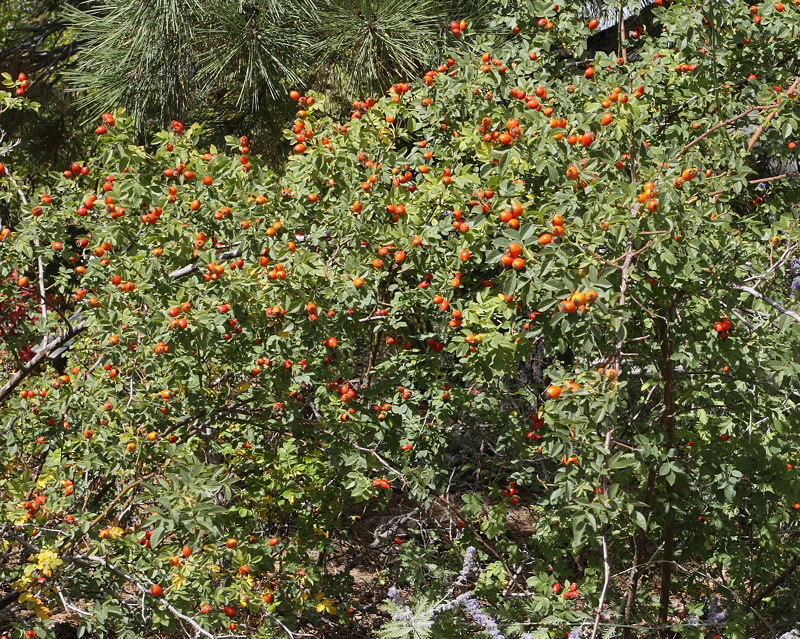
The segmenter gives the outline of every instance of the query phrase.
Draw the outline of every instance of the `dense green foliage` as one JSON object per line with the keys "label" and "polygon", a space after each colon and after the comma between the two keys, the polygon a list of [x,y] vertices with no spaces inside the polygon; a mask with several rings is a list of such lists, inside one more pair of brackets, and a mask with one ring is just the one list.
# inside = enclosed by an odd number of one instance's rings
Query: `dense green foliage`
{"label": "dense green foliage", "polygon": [[[298,96],[295,125],[282,138],[292,153],[280,176],[264,169],[245,138],[228,137],[225,148],[201,147],[202,127],[178,123],[137,146],[135,118],[120,109],[97,122],[95,150],[33,193],[5,174],[3,197],[20,208],[20,222],[0,234],[5,382],[0,388],[2,549],[0,623],[13,636],[47,636],[50,615],[69,609],[84,632],[134,638],[167,631],[206,636],[381,635],[385,637],[558,636],[577,626],[587,635],[773,637],[796,623],[799,413],[800,321],[794,296],[800,193],[795,140],[800,126],[797,3],[700,7],[680,1],[655,9],[650,28],[630,20],[617,52],[588,55],[586,7],[533,2],[498,10],[489,28],[508,34],[499,40],[465,37],[467,46],[413,84],[395,83],[383,98],[358,103],[346,122],[323,92]],[[728,614],[717,626],[692,625],[714,595]],[[469,547],[478,551],[468,570],[461,565]],[[403,593],[381,604],[392,584]]]}
{"label": "dense green foliage", "polygon": [[282,128],[292,115],[292,105],[287,95],[290,88],[309,88],[326,93],[335,109],[345,111],[354,98],[385,91],[391,83],[423,72],[447,45],[458,41],[447,27],[452,15],[468,19],[473,29],[486,26],[488,0],[301,0],[292,4],[270,0],[180,0],[93,2],[57,0],[6,0],[0,4],[0,58],[6,71],[27,73],[33,81],[30,96],[45,105],[40,118],[0,116],[0,127],[23,142],[12,157],[33,179],[66,159],[64,153],[84,154],[82,126],[105,111],[124,105],[137,124],[136,141],[146,140],[148,131],[163,127],[173,119],[205,122],[205,138],[220,144],[225,135],[246,131],[257,138],[257,148],[274,169],[286,158],[279,142]]}

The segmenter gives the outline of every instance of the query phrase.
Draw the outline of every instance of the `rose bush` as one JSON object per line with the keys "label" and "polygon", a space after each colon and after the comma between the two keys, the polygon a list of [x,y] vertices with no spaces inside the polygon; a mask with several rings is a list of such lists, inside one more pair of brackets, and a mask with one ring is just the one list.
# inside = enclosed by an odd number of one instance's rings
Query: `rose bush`
{"label": "rose bush", "polygon": [[[10,636],[48,636],[54,612],[68,612],[83,632],[135,637],[166,630],[206,636],[301,636],[300,631],[352,637],[382,624],[380,604],[391,582],[415,597],[416,613],[433,610],[457,575],[497,621],[497,633],[556,636],[573,626],[611,633],[704,636],[704,626],[686,625],[717,594],[727,610],[725,637],[770,636],[795,621],[796,542],[799,337],[790,263],[798,245],[798,4],[702,6],[658,1],[651,20],[637,21],[620,4],[591,20],[582,6],[535,3],[496,14],[499,38],[476,41],[413,84],[397,83],[386,96],[356,103],[349,121],[330,116],[324,95],[298,96],[297,120],[284,136],[294,152],[280,176],[263,169],[243,136],[224,149],[202,147],[202,129],[176,122],[145,148],[131,143],[132,124],[123,111],[102,116],[95,157],[78,158],[41,193],[18,195],[12,176],[0,177],[22,209],[12,228],[1,231],[2,299],[26,304],[30,320],[15,336],[0,394],[0,426],[3,430],[1,616]],[[398,617],[383,628],[387,636],[436,631],[472,637],[458,606],[440,606],[431,630]],[[591,32],[623,15],[614,52],[586,52]],[[477,547],[481,568],[464,575],[459,554]],[[455,23],[453,33],[470,41],[468,25]]]}

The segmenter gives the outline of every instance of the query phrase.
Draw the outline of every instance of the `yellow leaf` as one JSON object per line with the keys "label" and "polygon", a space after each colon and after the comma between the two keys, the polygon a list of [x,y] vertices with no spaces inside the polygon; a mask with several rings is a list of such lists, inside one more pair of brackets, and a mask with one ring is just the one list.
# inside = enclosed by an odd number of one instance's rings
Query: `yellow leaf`
{"label": "yellow leaf", "polygon": [[186,577],[182,574],[177,572],[173,573],[172,580],[172,586],[174,590],[178,590],[182,587],[187,583]]}
{"label": "yellow leaf", "polygon": [[63,562],[55,551],[49,549],[45,549],[37,554],[36,559],[36,568],[41,570],[46,577],[52,576],[52,569],[56,568],[63,564]]}
{"label": "yellow leaf", "polygon": [[327,606],[323,603],[321,602],[316,604],[316,608],[317,612],[321,613],[321,612],[325,611],[326,607]]}
{"label": "yellow leaf", "polygon": [[337,608],[333,605],[329,604],[325,606],[325,608],[326,612],[331,615],[335,615],[339,614]]}
{"label": "yellow leaf", "polygon": [[41,619],[48,619],[51,613],[50,609],[44,606],[37,606],[35,610],[36,616]]}
{"label": "yellow leaf", "polygon": [[712,550],[712,546],[710,542],[707,539],[704,544],[705,548],[708,550]]}
{"label": "yellow leaf", "polygon": [[125,533],[124,529],[118,526],[114,526],[110,528],[109,527],[108,532],[111,539],[115,539],[121,536]]}

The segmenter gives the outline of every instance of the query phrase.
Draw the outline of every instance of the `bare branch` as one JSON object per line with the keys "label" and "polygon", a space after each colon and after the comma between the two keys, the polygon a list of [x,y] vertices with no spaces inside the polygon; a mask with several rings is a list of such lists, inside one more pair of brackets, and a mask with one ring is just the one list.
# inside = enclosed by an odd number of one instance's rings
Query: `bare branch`
{"label": "bare branch", "polygon": [[800,176],[800,172],[788,172],[779,175],[762,178],[754,179],[749,180],[748,183],[754,184],[775,181],[784,179],[794,177]]}
{"label": "bare branch", "polygon": [[[192,273],[199,269],[199,264],[195,262],[179,268],[169,273],[168,277],[175,279],[179,278]],[[217,259],[222,260],[230,259],[232,258],[241,256],[241,249],[237,249],[220,254]]]}
{"label": "bare branch", "polygon": [[[747,151],[751,150],[764,130],[769,124],[778,111],[780,103],[780,98],[778,98],[774,104],[769,106],[775,109],[769,114],[764,122],[758,126],[748,142]],[[788,95],[792,93],[800,82],[800,75],[794,81],[787,91]]]}
{"label": "bare branch", "polygon": [[77,335],[86,330],[88,327],[85,321],[81,321],[64,332],[54,338],[52,342],[48,342],[48,337],[45,337],[39,347],[37,354],[16,372],[6,383],[0,390],[0,402],[4,401],[14,389],[46,359],[48,355]]}
{"label": "bare branch", "polygon": [[767,296],[761,293],[754,288],[748,286],[734,285],[733,288],[740,291],[746,292],[755,297],[765,302],[780,312],[790,317],[795,320],[795,322],[800,323],[800,314],[799,314],[784,307]]}
{"label": "bare branch", "polygon": [[679,157],[691,148],[710,135],[720,129],[738,120],[747,116],[754,111],[775,108],[776,105],[772,104],[768,105],[756,105],[750,107],[741,113],[717,124],[681,148],[677,155]]}
{"label": "bare branch", "polygon": [[[149,593],[149,589],[138,580],[108,562],[105,558],[93,555],[66,555],[61,558],[65,561],[85,566],[98,565],[104,568],[135,586],[145,595]],[[160,598],[159,603],[169,610],[173,615],[192,626],[196,631],[204,636],[214,639],[214,635],[202,627],[193,619],[185,615],[178,610],[167,601]]]}

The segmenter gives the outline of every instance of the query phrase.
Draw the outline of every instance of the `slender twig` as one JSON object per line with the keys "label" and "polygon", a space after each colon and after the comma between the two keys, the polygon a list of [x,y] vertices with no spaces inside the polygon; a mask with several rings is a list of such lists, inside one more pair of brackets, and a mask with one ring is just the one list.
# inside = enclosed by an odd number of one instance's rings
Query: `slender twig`
{"label": "slender twig", "polygon": [[[629,282],[632,260],[635,254],[632,250],[633,242],[632,235],[629,230],[624,262],[622,268],[620,290],[620,297],[618,307],[621,308],[625,305],[627,290]],[[615,349],[615,353],[613,357],[614,361],[614,365],[619,371],[619,359],[621,350],[624,343],[624,339],[619,341]]]}
{"label": "slender twig", "polygon": [[[603,555],[604,571],[604,578],[603,585],[597,607],[593,629],[592,630],[591,639],[596,639],[607,592],[611,577],[611,569],[609,559],[608,544],[606,534],[606,526],[604,525],[601,539]],[[604,467],[607,472],[610,450],[610,446],[614,430],[610,423],[610,419],[608,417],[606,421],[607,427],[605,441]],[[607,500],[607,477],[603,478],[603,494]]]}
{"label": "slender twig", "polygon": [[361,451],[370,453],[387,469],[394,474],[405,484],[407,483],[405,475],[400,471],[394,468],[373,449],[363,447],[353,443],[352,446],[356,449]]}
{"label": "slender twig", "polygon": [[775,181],[784,179],[794,177],[800,176],[800,172],[788,172],[779,175],[761,178],[748,180],[748,183],[754,184]]}
{"label": "slender twig", "polygon": [[[672,301],[666,314],[667,321],[658,321],[658,338],[660,343],[661,357],[658,362],[663,385],[661,410],[659,418],[659,423],[666,437],[665,445],[668,451],[675,448],[675,415],[676,411],[675,386],[675,363],[673,359],[674,345],[670,326],[678,313],[679,293]],[[671,592],[672,569],[675,547],[675,514],[672,502],[674,489],[672,484],[665,482],[666,520],[663,525],[662,534],[663,556],[665,560],[661,567],[661,576],[658,617],[659,625],[666,625],[668,616]],[[660,630],[658,634],[661,639],[666,639],[667,633]]]}
{"label": "slender twig", "polygon": [[650,240],[640,248],[634,251],[631,250],[632,247],[628,248],[624,254],[618,257],[613,260],[615,263],[621,259],[627,261],[649,248],[654,244],[656,240]]}
{"label": "slender twig", "polygon": [[749,107],[743,112],[724,121],[719,123],[706,131],[702,134],[682,147],[676,156],[680,157],[691,148],[716,131],[738,120],[747,116],[754,111],[772,108],[775,108],[774,104],[768,105],[756,105]]}
{"label": "slender twig", "polygon": [[783,254],[777,261],[772,264],[766,272],[744,279],[743,282],[748,282],[757,281],[765,278],[787,261],[796,251],[800,245],[796,244],[789,244]]}
{"label": "slender twig", "polygon": [[89,524],[89,529],[91,529],[102,521],[110,512],[117,503],[121,500],[124,495],[137,486],[151,478],[157,473],[152,472],[124,486],[114,498],[101,513],[96,516]]}
{"label": "slender twig", "polygon": [[576,242],[574,244],[582,251],[589,254],[589,255],[603,264],[616,269],[620,269],[621,266],[613,262],[606,259],[595,252],[591,249]]}
{"label": "slender twig", "polygon": [[[747,147],[747,151],[751,150],[764,130],[769,124],[773,118],[778,112],[780,104],[780,98],[774,104],[769,106],[774,109],[767,117],[765,121],[759,125],[749,140]],[[800,75],[794,81],[787,91],[787,94],[791,94],[796,88],[800,82]]]}
{"label": "slender twig", "polygon": [[64,608],[65,612],[72,611],[76,613],[80,616],[92,616],[91,614],[75,606],[68,603],[65,598],[61,590],[58,586],[54,584],[53,586]]}
{"label": "slender twig", "polygon": [[800,565],[800,557],[798,557],[783,570],[781,574],[755,596],[750,603],[751,606],[758,603],[770,594],[788,578]]}

